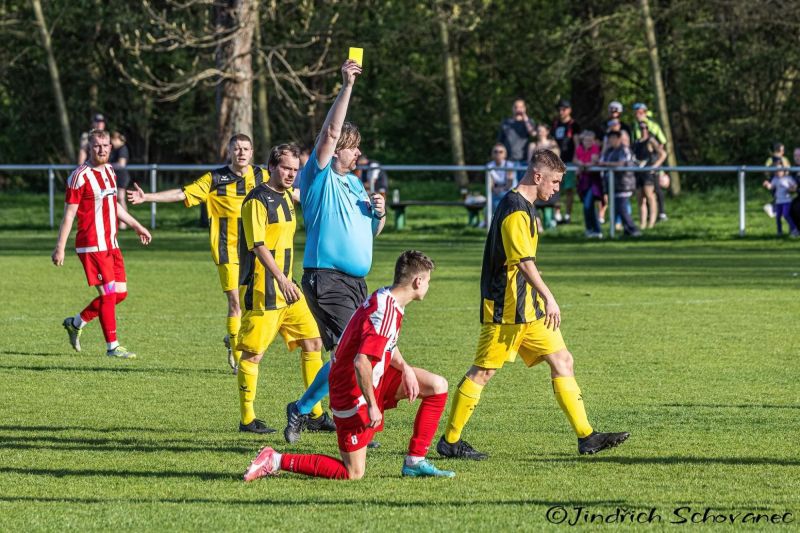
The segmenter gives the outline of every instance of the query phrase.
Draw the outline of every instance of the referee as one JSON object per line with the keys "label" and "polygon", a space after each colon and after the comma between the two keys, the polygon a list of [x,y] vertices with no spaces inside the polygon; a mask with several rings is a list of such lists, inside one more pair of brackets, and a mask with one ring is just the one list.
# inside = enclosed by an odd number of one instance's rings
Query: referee
{"label": "referee", "polygon": [[[307,236],[303,266],[302,289],[318,325],[325,349],[332,354],[351,316],[368,296],[365,278],[371,268],[373,240],[383,229],[385,222],[385,199],[379,194],[368,195],[359,177],[353,174],[359,157],[360,133],[355,125],[344,121],[356,78],[363,71],[358,63],[349,59],[342,66],[343,85],[326,118],[313,150],[301,173],[299,186]],[[313,406],[328,394],[328,375],[331,367],[329,361],[322,368],[301,399],[287,405],[287,425],[283,434],[288,443],[298,442],[303,428],[313,431],[327,430],[319,426],[326,421],[312,418],[309,414]]]}

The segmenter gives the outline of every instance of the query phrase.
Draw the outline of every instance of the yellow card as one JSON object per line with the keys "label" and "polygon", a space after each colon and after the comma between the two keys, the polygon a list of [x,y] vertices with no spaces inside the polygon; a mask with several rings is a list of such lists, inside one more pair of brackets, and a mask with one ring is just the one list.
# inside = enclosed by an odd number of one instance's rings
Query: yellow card
{"label": "yellow card", "polygon": [[349,54],[348,59],[354,60],[360,65],[362,65],[363,57],[363,48],[349,47]]}

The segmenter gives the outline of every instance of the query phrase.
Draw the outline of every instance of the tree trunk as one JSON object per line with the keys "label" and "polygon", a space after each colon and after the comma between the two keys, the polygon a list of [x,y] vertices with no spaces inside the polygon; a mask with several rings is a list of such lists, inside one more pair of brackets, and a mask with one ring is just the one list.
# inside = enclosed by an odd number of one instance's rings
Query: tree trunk
{"label": "tree trunk", "polygon": [[73,145],[68,115],[61,86],[60,77],[56,61],[53,52],[49,32],[46,25],[40,0],[31,0],[36,20],[37,25],[40,31],[43,47],[46,53],[49,72],[57,107],[67,161],[73,161],[77,155]]}
{"label": "tree trunk", "polygon": [[[649,0],[640,0],[640,4],[644,21],[649,54],[653,76],[653,83],[656,95],[658,108],[663,129],[667,140],[668,163],[671,167],[677,165],[669,115],[661,71],[659,59],[658,47],[654,25],[649,6]],[[674,195],[680,194],[681,187],[680,182],[680,178],[677,172],[671,172],[671,189]]]}
{"label": "tree trunk", "polygon": [[257,60],[257,79],[258,83],[257,90],[257,107],[262,148],[262,162],[266,163],[272,143],[268,111],[268,97],[266,73],[266,63],[261,53],[263,47],[259,16],[258,15],[258,7],[256,4],[255,9],[255,24],[254,22]]}
{"label": "tree trunk", "polygon": [[252,83],[253,75],[251,54],[255,22],[255,2],[251,0],[226,0],[216,3],[214,8],[217,31],[235,31],[234,37],[220,44],[216,51],[217,68],[225,73],[216,88],[218,120],[217,125],[219,157],[225,160],[228,141],[233,134],[242,133],[252,137]]}
{"label": "tree trunk", "polygon": [[[448,111],[448,119],[451,141],[452,160],[455,165],[465,165],[462,135],[462,129],[458,99],[453,55],[449,43],[449,32],[446,19],[439,17],[440,40],[443,50],[443,54]],[[457,171],[455,174],[457,186],[461,187],[469,184],[466,171]]]}

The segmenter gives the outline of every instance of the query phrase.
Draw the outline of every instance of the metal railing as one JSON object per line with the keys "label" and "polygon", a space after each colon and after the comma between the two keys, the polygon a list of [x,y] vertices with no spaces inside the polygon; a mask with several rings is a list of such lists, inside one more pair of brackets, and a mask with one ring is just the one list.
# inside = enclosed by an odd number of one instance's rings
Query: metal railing
{"label": "metal railing", "polygon": [[[609,218],[609,237],[615,237],[615,223],[616,211],[614,189],[614,175],[618,172],[638,172],[659,171],[687,173],[734,173],[738,178],[739,222],[739,235],[744,236],[746,232],[746,219],[745,208],[746,198],[745,177],[747,173],[767,173],[775,171],[775,167],[765,166],[713,166],[611,167],[593,166],[586,169],[593,172],[604,172],[608,174]],[[499,168],[486,165],[387,165],[380,164],[364,169],[369,170],[381,169],[392,172],[447,172],[464,171],[485,173],[486,198],[485,215],[487,229],[492,218],[492,181],[491,172],[496,170],[519,172],[524,171],[527,167],[519,165]],[[0,164],[0,171],[46,171],[48,180],[49,208],[49,223],[51,228],[55,227],[55,170],[71,171],[75,169],[75,165],[42,164],[24,165]],[[149,175],[150,192],[158,192],[158,171],[193,172],[204,172],[218,167],[223,163],[215,165],[132,164],[125,167],[130,171],[147,171]],[[150,216],[150,225],[153,230],[156,226],[156,203],[151,203]],[[790,172],[800,172],[800,166],[782,168]],[[577,170],[576,166],[568,165],[569,170]]]}

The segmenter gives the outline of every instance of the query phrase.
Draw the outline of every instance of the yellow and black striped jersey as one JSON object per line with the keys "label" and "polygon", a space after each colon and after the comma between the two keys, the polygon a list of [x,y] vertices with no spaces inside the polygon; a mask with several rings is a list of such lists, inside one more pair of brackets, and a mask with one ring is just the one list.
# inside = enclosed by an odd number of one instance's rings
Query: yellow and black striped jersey
{"label": "yellow and black striped jersey", "polygon": [[207,207],[210,229],[210,243],[213,261],[217,264],[239,264],[238,243],[240,239],[239,230],[242,204],[247,194],[264,181],[269,179],[268,173],[257,166],[249,166],[242,177],[233,173],[230,167],[226,166],[208,172],[182,189],[186,197],[184,203],[188,208],[205,202]]}
{"label": "yellow and black striped jersey", "polygon": [[245,310],[274,310],[288,306],[280,290],[274,277],[264,266],[253,251],[256,246],[262,245],[271,253],[277,265],[288,278],[292,279],[293,257],[293,240],[296,228],[295,211],[290,189],[282,193],[277,192],[264,183],[251,191],[246,197],[243,205],[241,222],[243,238],[239,245],[239,255],[241,259],[239,279],[241,302]]}
{"label": "yellow and black striped jersey", "polygon": [[544,317],[544,304],[542,298],[525,279],[518,265],[524,261],[535,261],[538,240],[535,207],[514,189],[503,197],[498,206],[491,224],[485,247],[481,277],[481,323],[518,324],[532,322]]}

